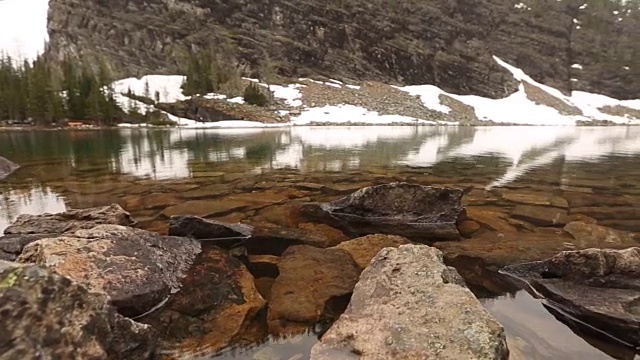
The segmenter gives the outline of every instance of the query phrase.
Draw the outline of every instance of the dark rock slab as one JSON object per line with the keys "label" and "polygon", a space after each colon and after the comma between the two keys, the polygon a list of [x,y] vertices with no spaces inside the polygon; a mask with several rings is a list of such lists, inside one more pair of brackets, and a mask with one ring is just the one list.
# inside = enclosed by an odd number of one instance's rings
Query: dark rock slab
{"label": "dark rock slab", "polygon": [[155,352],[156,335],[150,326],[137,323],[121,316],[109,303],[108,297],[102,294],[91,292],[79,284],[38,266],[26,265],[0,261],[0,313],[2,317],[0,324],[0,359],[120,359],[143,360],[152,359]]}
{"label": "dark rock slab", "polygon": [[528,290],[544,297],[549,300],[552,306],[577,320],[585,326],[591,326],[629,346],[636,347],[640,346],[640,248],[635,247],[623,250],[614,250],[592,249],[562,252],[553,257],[543,261],[507,266],[501,271],[522,281]]}
{"label": "dark rock slab", "polygon": [[27,234],[23,235],[19,234],[13,234],[11,235],[7,235],[0,237],[0,260],[15,261],[22,251],[25,246],[35,241],[52,236],[51,234]]}
{"label": "dark rock slab", "polygon": [[3,179],[19,168],[19,165],[16,164],[5,158],[1,156],[0,157],[0,180]]}
{"label": "dark rock slab", "polygon": [[245,239],[251,236],[253,229],[251,226],[242,224],[231,224],[213,220],[209,220],[194,216],[171,216],[169,226],[169,235],[191,237],[203,241],[210,241],[217,246],[228,249],[242,244]]}
{"label": "dark rock slab", "polygon": [[360,236],[375,234],[387,234],[403,236],[413,241],[424,243],[446,240],[454,240],[460,238],[456,223],[463,210],[461,201],[464,191],[457,189],[431,187],[406,183],[391,183],[361,189],[351,195],[335,201],[320,205],[323,210],[340,221],[337,225],[347,233],[354,233]]}
{"label": "dark rock slab", "polygon": [[277,335],[303,334],[307,328],[317,322],[331,318],[332,304],[340,305],[340,300],[347,300],[357,281],[360,271],[358,266],[346,251],[339,249],[323,249],[305,245],[289,247],[278,263],[279,273],[271,289],[269,305],[267,318],[270,332]]}
{"label": "dark rock slab", "polygon": [[195,263],[188,271],[182,283],[182,290],[170,298],[168,302],[158,311],[140,320],[149,324],[159,331],[164,344],[168,352],[175,351],[182,358],[193,356],[209,356],[232,344],[235,339],[243,333],[264,306],[265,301],[258,292],[254,283],[254,279],[244,265],[225,251],[214,246],[205,246],[202,253],[198,256]]}
{"label": "dark rock slab", "polygon": [[19,216],[14,223],[5,229],[4,234],[59,234],[67,232],[72,232],[82,229],[90,229],[98,225],[108,224],[130,226],[135,224],[130,214],[123,209],[120,205],[113,204],[108,206],[83,209],[74,209],[63,213],[35,215],[25,214]]}
{"label": "dark rock slab", "polygon": [[291,246],[300,245],[307,245],[321,248],[325,248],[333,246],[337,244],[334,238],[317,232],[312,232],[306,229],[283,227],[264,224],[260,225],[256,224],[255,228],[251,237],[246,240],[244,244],[250,254],[258,254],[280,256]]}
{"label": "dark rock slab", "polygon": [[152,309],[180,288],[180,282],[201,250],[199,242],[190,238],[162,236],[152,232],[116,225],[100,225],[88,230],[79,230],[72,234],[42,239],[27,245],[17,260],[23,263],[33,263],[46,267],[83,285],[90,290],[105,293],[110,297],[112,303],[123,314],[129,316],[140,315]]}

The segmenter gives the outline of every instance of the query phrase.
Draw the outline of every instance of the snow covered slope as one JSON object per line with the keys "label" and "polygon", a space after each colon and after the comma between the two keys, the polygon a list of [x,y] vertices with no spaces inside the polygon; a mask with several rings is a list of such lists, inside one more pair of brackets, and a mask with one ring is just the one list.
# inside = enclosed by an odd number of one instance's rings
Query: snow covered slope
{"label": "snow covered slope", "polygon": [[48,41],[47,24],[48,0],[0,0],[0,52],[9,55],[17,60],[33,59],[43,52],[45,44]]}

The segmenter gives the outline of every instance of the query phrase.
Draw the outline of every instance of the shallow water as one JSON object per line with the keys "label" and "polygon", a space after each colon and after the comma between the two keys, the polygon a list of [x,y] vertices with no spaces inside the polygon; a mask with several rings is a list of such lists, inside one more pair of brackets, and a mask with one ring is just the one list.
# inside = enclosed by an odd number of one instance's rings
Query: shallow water
{"label": "shallow water", "polygon": [[[264,209],[282,201],[272,199],[286,190],[286,201],[298,202],[331,200],[363,186],[394,181],[409,181],[474,189],[465,197],[465,205],[484,210],[508,214],[514,203],[505,200],[504,194],[547,194],[571,200],[584,194],[597,200],[595,205],[571,207],[570,211],[597,217],[600,224],[640,233],[640,127],[296,127],[283,129],[159,130],[134,129],[57,131],[0,131],[0,154],[23,167],[0,183],[0,232],[21,213],[61,212],[68,208],[96,206],[118,202],[133,214],[143,228],[159,231],[166,229],[166,217],[161,213],[166,207],[195,199],[221,199],[230,194],[236,195],[251,192],[270,195],[264,201]],[[629,350],[576,334],[544,308],[541,301],[527,294],[482,283],[477,291],[487,309],[506,327],[513,359],[634,359]],[[305,359],[317,336],[311,334],[287,341],[270,340],[258,345],[226,351],[216,359]],[[259,217],[262,207],[248,209],[230,209],[210,217],[232,221]],[[321,184],[322,190],[288,190],[293,184]],[[600,205],[599,200],[626,199],[628,204]],[[516,222],[511,222],[520,231],[533,231]]]}

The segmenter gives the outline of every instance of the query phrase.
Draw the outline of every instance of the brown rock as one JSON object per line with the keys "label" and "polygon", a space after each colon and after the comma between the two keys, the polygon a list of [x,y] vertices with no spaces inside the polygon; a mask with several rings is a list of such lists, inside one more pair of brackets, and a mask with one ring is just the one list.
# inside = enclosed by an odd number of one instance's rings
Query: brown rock
{"label": "brown rock", "polygon": [[547,193],[518,192],[512,191],[506,191],[502,193],[502,198],[512,202],[531,205],[535,205],[550,206],[562,208],[568,208],[569,206],[568,202],[564,198]]}
{"label": "brown rock", "polygon": [[259,278],[266,277],[274,279],[278,277],[279,273],[278,265],[280,258],[276,256],[270,255],[250,255],[248,258],[248,262],[247,267],[251,273],[254,277]]}
{"label": "brown rock", "polygon": [[27,245],[17,260],[23,263],[33,263],[44,266],[85,286],[90,290],[107,294],[111,298],[111,303],[127,316],[137,316],[151,309],[164,300],[169,294],[178,290],[183,273],[190,267],[200,250],[200,244],[192,239],[173,237],[165,237],[142,230],[115,225],[101,225],[88,230],[79,230],[72,234],[65,236],[42,239]]}
{"label": "brown rock", "polygon": [[262,222],[266,222],[281,226],[294,228],[305,221],[303,214],[301,212],[303,208],[299,205],[278,205],[276,206],[270,206],[260,211],[254,220]]}
{"label": "brown rock", "polygon": [[571,208],[586,207],[597,207],[620,206],[635,206],[633,199],[622,196],[617,196],[613,197],[609,196],[579,193],[571,192],[566,192],[565,196]]}
{"label": "brown rock", "polygon": [[554,227],[560,227],[566,225],[570,220],[567,211],[558,208],[526,205],[518,205],[511,213],[512,217],[532,223],[533,225],[545,227],[549,226]]}
{"label": "brown rock", "polygon": [[72,210],[63,213],[55,214],[31,215],[26,214],[20,215],[12,225],[5,229],[4,234],[59,234],[65,232],[72,232],[82,229],[89,229],[101,224],[110,224],[128,226],[135,224],[130,214],[117,204],[113,204],[109,206],[93,208]]}
{"label": "brown rock", "polygon": [[262,277],[260,278],[256,278],[255,280],[255,284],[257,289],[260,294],[266,301],[270,301],[271,294],[271,290],[275,280],[274,278],[266,277]]}
{"label": "brown rock", "polygon": [[154,194],[147,195],[143,197],[143,203],[145,209],[150,209],[166,207],[176,205],[185,202],[173,194],[161,193],[152,193]]}
{"label": "brown rock", "polygon": [[396,248],[402,245],[409,244],[409,240],[403,237],[392,235],[384,235],[378,234],[376,235],[371,235],[344,242],[336,246],[335,248],[344,250],[349,253],[361,269],[365,269],[371,261],[383,248],[392,247]]}
{"label": "brown rock", "polygon": [[0,349],[0,359],[93,359],[97,360],[118,359],[145,360],[151,359],[155,353],[156,335],[151,327],[134,322],[119,315],[113,307],[108,304],[109,299],[105,295],[91,292],[77,283],[40,267],[0,261],[0,314],[2,314]]}
{"label": "brown rock", "polygon": [[217,215],[221,215],[246,208],[251,205],[246,202],[237,200],[221,199],[215,200],[194,200],[186,202],[166,208],[162,213],[164,216],[169,217],[177,215],[191,215],[203,217],[208,217]]}
{"label": "brown rock", "polygon": [[187,357],[211,356],[234,342],[238,335],[243,333],[266,303],[258,292],[254,283],[254,279],[244,265],[224,251],[215,247],[206,247],[198,257],[194,265],[187,271],[182,283],[182,291],[171,297],[164,307],[141,321],[151,325],[160,332],[163,342],[182,356]]}
{"label": "brown rock", "polygon": [[481,228],[480,224],[473,220],[465,220],[463,221],[458,223],[457,226],[458,230],[463,237],[469,237],[471,236]]}
{"label": "brown rock", "polygon": [[181,193],[181,197],[191,200],[199,199],[214,198],[224,195],[230,194],[230,187],[224,184],[212,184]]}
{"label": "brown rock", "polygon": [[277,256],[281,256],[285,250],[291,246],[298,245],[306,245],[323,248],[334,246],[336,242],[322,234],[312,233],[304,229],[281,227],[265,224],[256,224],[251,237],[244,242],[245,246],[250,254],[268,254]]}
{"label": "brown rock", "polygon": [[618,244],[629,245],[633,244],[635,240],[635,235],[631,233],[617,230],[598,225],[581,222],[569,222],[564,228],[564,230],[571,234],[575,238],[577,246],[581,248],[584,248],[588,246],[596,246],[600,248]]}
{"label": "brown rock", "polygon": [[309,233],[326,239],[329,246],[334,246],[339,244],[350,239],[343,232],[330,226],[325,224],[308,223],[304,223],[297,226],[301,229],[308,231]]}
{"label": "brown rock", "polygon": [[289,199],[287,196],[273,191],[266,191],[264,192],[256,192],[237,194],[231,195],[225,198],[234,201],[240,201],[245,202],[251,205],[251,209],[255,209],[282,203]]}
{"label": "brown rock", "polygon": [[468,218],[477,222],[488,229],[496,231],[500,233],[517,233],[517,229],[508,222],[508,216],[501,212],[492,210],[491,208],[473,207],[466,207],[466,213]]}
{"label": "brown rock", "polygon": [[268,310],[268,320],[270,332],[277,335],[283,335],[303,332],[310,325],[324,319],[329,315],[325,313],[332,303],[350,295],[358,278],[360,271],[357,265],[347,252],[339,249],[322,249],[309,246],[293,246],[284,253],[278,265],[280,273],[271,290],[271,297]]}
{"label": "brown rock", "polygon": [[629,207],[584,207],[572,208],[572,214],[582,214],[599,220],[635,220],[640,219],[640,206]]}

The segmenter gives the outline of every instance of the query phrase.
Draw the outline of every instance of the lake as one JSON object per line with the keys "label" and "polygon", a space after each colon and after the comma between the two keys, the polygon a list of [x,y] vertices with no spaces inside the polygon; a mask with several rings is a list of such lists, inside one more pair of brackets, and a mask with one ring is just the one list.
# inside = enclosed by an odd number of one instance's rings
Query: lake
{"label": "lake", "polygon": [[[465,205],[477,213],[495,220],[487,220],[488,231],[469,240],[466,249],[446,244],[439,246],[451,258],[460,255],[454,264],[486,307],[507,329],[511,359],[635,359],[633,351],[580,333],[559,321],[543,302],[511,286],[495,272],[500,264],[525,259],[549,256],[561,250],[580,248],[561,229],[540,227],[509,217],[510,210],[519,204],[560,206],[572,216],[596,219],[600,225],[640,233],[640,127],[295,127],[272,129],[137,129],[38,131],[0,131],[0,155],[23,166],[0,183],[0,232],[21,213],[35,214],[119,203],[137,219],[141,228],[166,232],[168,208],[192,200],[223,201],[229,196],[245,199],[247,206],[194,208],[195,214],[232,222],[269,219],[265,212],[287,202],[330,201],[368,185],[400,181],[466,188]],[[245,347],[218,355],[218,359],[245,358],[288,359],[307,354],[316,337],[312,334],[295,340],[280,341],[273,339],[261,345]],[[500,250],[490,245],[485,239],[502,238]],[[486,260],[478,266],[477,259]]]}

